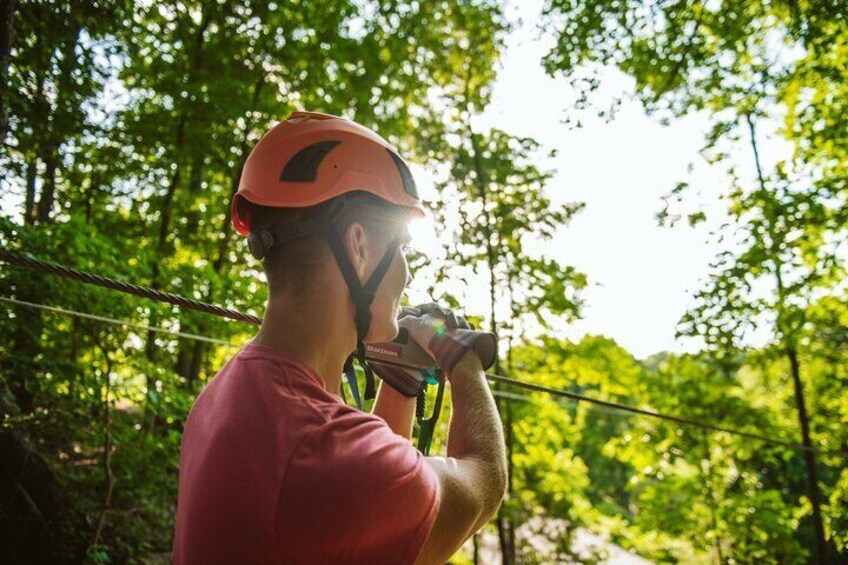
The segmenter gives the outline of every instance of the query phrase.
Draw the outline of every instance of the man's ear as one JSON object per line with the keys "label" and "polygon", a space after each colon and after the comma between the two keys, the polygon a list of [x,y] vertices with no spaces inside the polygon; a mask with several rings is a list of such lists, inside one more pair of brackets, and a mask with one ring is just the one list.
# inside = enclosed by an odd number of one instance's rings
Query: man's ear
{"label": "man's ear", "polygon": [[360,280],[364,278],[368,256],[367,247],[367,232],[360,223],[352,222],[345,231],[345,248],[352,265]]}

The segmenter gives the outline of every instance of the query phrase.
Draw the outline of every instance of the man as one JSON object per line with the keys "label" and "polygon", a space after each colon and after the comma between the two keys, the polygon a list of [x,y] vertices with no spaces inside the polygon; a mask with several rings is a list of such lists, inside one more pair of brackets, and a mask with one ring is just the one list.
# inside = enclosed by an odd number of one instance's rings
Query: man
{"label": "man", "polygon": [[262,259],[270,291],[266,314],[258,334],[218,374],[199,396],[188,418],[182,443],[174,563],[443,563],[497,510],[505,490],[506,470],[502,427],[482,369],[488,335],[445,329],[444,320],[453,314],[430,307],[428,315],[405,318],[399,322],[447,373],[453,404],[446,457],[424,457],[410,445],[415,399],[381,383],[371,415],[348,406],[339,398],[342,374],[354,350],[364,363],[364,343],[391,341],[398,333],[399,300],[410,275],[401,247],[409,239],[405,221],[423,212],[409,168],[383,138],[350,120],[324,114],[297,112],[266,134],[247,159],[233,207],[233,220],[255,256]]}

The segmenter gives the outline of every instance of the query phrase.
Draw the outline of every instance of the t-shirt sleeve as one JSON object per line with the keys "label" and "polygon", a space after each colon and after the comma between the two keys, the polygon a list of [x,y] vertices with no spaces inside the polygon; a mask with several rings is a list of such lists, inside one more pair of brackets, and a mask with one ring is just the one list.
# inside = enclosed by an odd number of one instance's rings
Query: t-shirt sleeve
{"label": "t-shirt sleeve", "polygon": [[277,526],[281,553],[295,563],[412,563],[420,551],[435,520],[439,499],[436,475],[408,440],[392,432],[382,419],[353,410],[343,412],[307,434],[293,453],[281,486]]}

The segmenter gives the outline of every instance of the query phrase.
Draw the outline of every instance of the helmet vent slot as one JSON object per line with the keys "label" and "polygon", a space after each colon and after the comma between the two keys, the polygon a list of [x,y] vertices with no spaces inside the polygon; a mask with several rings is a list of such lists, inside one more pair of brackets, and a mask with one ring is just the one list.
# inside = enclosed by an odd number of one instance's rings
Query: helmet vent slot
{"label": "helmet vent slot", "polygon": [[386,147],[386,150],[389,154],[397,167],[402,180],[404,191],[415,198],[418,198],[418,193],[414,178],[406,162],[397,154],[392,150]]}
{"label": "helmet vent slot", "polygon": [[295,112],[285,121],[288,123],[299,123],[304,124],[313,121],[322,121],[335,118],[338,119],[337,117],[325,114],[314,112]]}
{"label": "helmet vent slot", "polygon": [[279,181],[310,182],[315,181],[319,165],[330,151],[341,142],[332,140],[315,143],[303,149],[293,156],[288,162],[281,173]]}

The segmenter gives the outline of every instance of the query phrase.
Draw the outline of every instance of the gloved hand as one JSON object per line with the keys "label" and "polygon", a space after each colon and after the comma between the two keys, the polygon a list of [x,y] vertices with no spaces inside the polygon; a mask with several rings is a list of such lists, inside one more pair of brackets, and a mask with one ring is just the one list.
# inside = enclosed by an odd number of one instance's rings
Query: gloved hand
{"label": "gloved hand", "polygon": [[[494,334],[473,331],[474,327],[464,317],[434,303],[428,303],[412,307],[404,307],[401,312],[399,325],[425,350],[426,354],[433,358],[436,365],[446,371],[450,371],[469,349],[475,350],[485,371],[494,363],[496,353],[496,340]],[[384,381],[406,397],[416,397],[428,382],[435,385],[435,374],[428,374],[424,371],[371,361],[370,366]]]}
{"label": "gloved hand", "polygon": [[[437,384],[438,374],[436,370],[436,361],[428,351],[424,350],[422,355],[430,361],[417,368],[409,368],[398,365],[383,363],[376,360],[370,360],[369,364],[373,370],[387,384],[406,397],[417,397],[427,384]],[[447,325],[465,328],[469,328],[470,324],[461,316],[456,316],[451,312],[433,303],[412,307],[404,307],[399,315],[400,319],[409,316],[422,316],[425,312],[446,319]],[[416,349],[422,349],[415,339],[410,337],[406,329],[401,328],[398,337],[390,344],[382,344],[384,348],[398,352],[393,346],[396,342],[404,344],[404,351],[411,351],[411,346],[407,345],[407,340],[412,339]],[[406,360],[419,364],[422,360],[419,354],[414,353],[413,358]]]}
{"label": "gloved hand", "polygon": [[443,319],[447,328],[470,329],[472,330],[477,329],[462,316],[456,314],[451,310],[442,307],[435,303],[426,303],[411,307],[406,307],[402,308],[399,318],[401,319],[409,315],[417,317],[427,314]]}
{"label": "gloved hand", "polygon": [[497,354],[497,342],[494,334],[472,330],[470,324],[462,317],[435,304],[431,303],[404,310],[408,315],[399,320],[399,326],[406,328],[412,338],[434,358],[439,368],[449,373],[468,350],[475,351],[485,371],[493,365]]}

